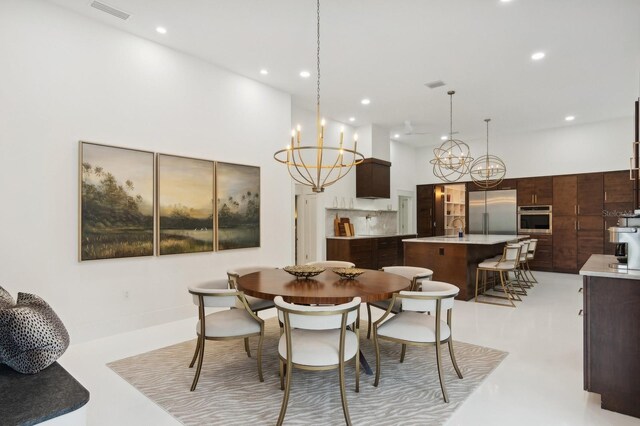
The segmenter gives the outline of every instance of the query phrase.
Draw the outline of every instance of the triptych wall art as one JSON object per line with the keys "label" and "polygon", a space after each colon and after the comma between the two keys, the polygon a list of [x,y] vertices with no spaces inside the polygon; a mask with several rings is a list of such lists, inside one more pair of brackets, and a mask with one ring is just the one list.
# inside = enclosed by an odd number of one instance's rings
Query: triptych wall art
{"label": "triptych wall art", "polygon": [[85,142],[80,142],[79,260],[83,261],[101,259],[191,253],[254,247],[260,247],[260,167],[218,162]]}

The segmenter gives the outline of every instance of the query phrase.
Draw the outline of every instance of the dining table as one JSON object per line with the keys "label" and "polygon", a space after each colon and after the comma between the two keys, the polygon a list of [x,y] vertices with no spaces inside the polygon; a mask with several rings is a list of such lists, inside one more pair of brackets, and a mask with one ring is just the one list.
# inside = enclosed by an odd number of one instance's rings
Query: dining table
{"label": "dining table", "polygon": [[[345,279],[337,274],[330,268],[316,276],[305,279],[295,277],[284,270],[275,268],[260,271],[241,276],[236,281],[237,288],[250,296],[272,300],[277,296],[282,296],[284,300],[290,303],[327,305],[347,303],[355,297],[360,297],[363,303],[372,302],[391,298],[393,294],[403,290],[409,290],[412,281],[402,276],[382,271],[365,269],[363,273],[354,279]],[[371,375],[372,371],[362,353],[360,353],[361,364],[366,374]]]}
{"label": "dining table", "polygon": [[300,304],[340,304],[349,302],[355,297],[360,297],[363,303],[372,302],[391,298],[393,294],[399,291],[409,289],[412,281],[399,275],[376,270],[365,269],[363,273],[357,277],[352,279],[343,278],[328,268],[317,276],[305,279],[295,277],[284,270],[274,268],[251,273],[237,278],[237,287],[249,296],[272,300],[277,296],[282,296],[286,302]]}

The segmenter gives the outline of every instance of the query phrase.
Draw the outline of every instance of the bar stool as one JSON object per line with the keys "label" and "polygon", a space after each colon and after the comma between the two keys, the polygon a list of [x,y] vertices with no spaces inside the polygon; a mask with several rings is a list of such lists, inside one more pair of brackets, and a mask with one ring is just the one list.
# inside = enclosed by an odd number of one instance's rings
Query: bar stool
{"label": "bar stool", "polygon": [[526,271],[529,275],[531,279],[531,283],[538,283],[538,282],[533,274],[529,264],[529,261],[535,260],[535,256],[537,247],[538,240],[536,239],[532,239],[531,238],[529,247],[525,264],[526,270]]}
{"label": "bar stool", "polygon": [[[522,301],[520,297],[514,290],[508,277],[509,272],[516,273],[520,261],[520,257],[522,246],[515,244],[509,244],[504,247],[502,257],[497,261],[491,260],[480,263],[477,268],[476,273],[476,284],[474,301],[480,303],[494,304],[500,306],[507,306],[516,307],[514,301]],[[500,295],[486,294],[487,288],[487,272],[497,273],[499,275],[500,283],[504,296]],[[508,301],[510,305],[483,300],[479,300],[478,296],[480,273],[483,273],[483,296],[503,299]],[[505,273],[507,273],[507,276],[505,280]]]}

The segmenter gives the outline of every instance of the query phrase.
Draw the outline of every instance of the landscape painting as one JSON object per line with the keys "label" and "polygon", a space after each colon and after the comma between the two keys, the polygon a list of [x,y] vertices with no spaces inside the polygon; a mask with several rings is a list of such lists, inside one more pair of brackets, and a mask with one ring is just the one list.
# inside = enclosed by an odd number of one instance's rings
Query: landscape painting
{"label": "landscape painting", "polygon": [[159,228],[158,251],[160,255],[213,251],[214,225],[214,162],[177,156],[159,154],[157,166],[159,222]]}
{"label": "landscape painting", "polygon": [[217,250],[223,250],[256,247],[260,246],[260,167],[216,162],[217,230]]}
{"label": "landscape painting", "polygon": [[80,141],[80,238],[79,249],[81,261],[142,256],[152,256],[154,252],[154,153],[149,152],[89,143]]}

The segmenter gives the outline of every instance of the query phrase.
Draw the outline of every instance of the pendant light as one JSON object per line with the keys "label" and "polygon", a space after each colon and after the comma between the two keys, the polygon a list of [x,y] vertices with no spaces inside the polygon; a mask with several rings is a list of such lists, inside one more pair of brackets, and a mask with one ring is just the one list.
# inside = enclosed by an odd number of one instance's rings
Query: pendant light
{"label": "pendant light", "polygon": [[430,162],[433,166],[433,172],[435,176],[446,182],[455,182],[468,173],[473,159],[470,155],[470,150],[468,145],[464,142],[453,138],[453,108],[452,104],[455,91],[449,91],[450,101],[450,127],[449,138],[438,147],[434,149],[434,157]]}
{"label": "pendant light", "polygon": [[324,141],[325,120],[321,118],[320,107],[320,1],[317,0],[317,49],[316,53],[317,67],[317,92],[316,115],[316,145],[301,146],[301,130],[299,125],[291,134],[291,143],[284,149],[277,151],[274,155],[275,160],[286,165],[291,178],[298,183],[311,187],[312,191],[318,193],[323,192],[326,187],[334,183],[343,177],[355,166],[359,164],[364,160],[364,156],[357,151],[357,135],[354,136],[354,145],[352,150],[343,146],[344,129],[340,129],[339,146],[325,146]]}
{"label": "pendant light", "polygon": [[489,123],[492,119],[485,119],[487,132],[486,141],[486,155],[482,156],[475,160],[471,166],[470,173],[471,178],[477,187],[484,189],[494,188],[500,184],[506,175],[506,165],[499,157],[489,154]]}

